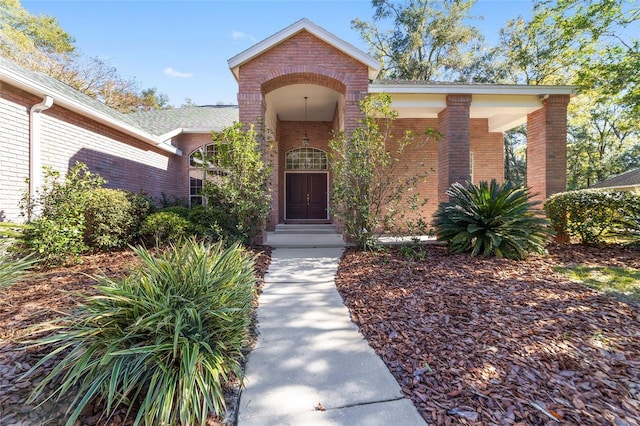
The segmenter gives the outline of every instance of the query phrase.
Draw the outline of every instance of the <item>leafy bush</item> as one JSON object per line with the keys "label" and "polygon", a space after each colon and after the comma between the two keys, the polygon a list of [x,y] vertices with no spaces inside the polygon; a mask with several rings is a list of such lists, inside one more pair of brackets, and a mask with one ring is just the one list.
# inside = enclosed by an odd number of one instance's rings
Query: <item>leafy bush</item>
{"label": "leafy bush", "polygon": [[[409,172],[408,166],[399,160],[413,144],[415,137],[411,132],[407,132],[400,138],[393,140],[393,123],[397,117],[397,112],[391,108],[391,99],[386,93],[365,98],[359,105],[364,117],[353,132],[341,132],[329,143],[331,150],[331,164],[333,175],[331,211],[343,225],[345,235],[356,243],[359,248],[376,247],[378,235],[397,231],[403,228],[409,232],[411,225],[407,219],[410,214],[418,215],[420,208],[426,204],[426,199],[414,190],[420,181],[426,179],[427,171],[423,163]],[[440,136],[432,129],[425,129],[425,137],[436,139]],[[395,143],[396,149],[390,149]],[[415,223],[421,222],[419,217]]]}
{"label": "leafy bush", "polygon": [[582,244],[595,245],[602,244],[608,238],[614,236],[622,236],[634,238],[640,231],[637,220],[640,216],[640,196],[628,192],[616,191],[607,191],[587,189],[551,195],[543,207],[558,233],[568,232],[571,237],[579,239]]}
{"label": "leafy bush", "polygon": [[169,242],[174,242],[187,235],[190,227],[190,222],[176,213],[170,212],[157,212],[146,217],[142,223],[140,229],[140,235],[144,242],[160,245]]}
{"label": "leafy bush", "polygon": [[501,185],[493,179],[490,184],[484,181],[477,186],[469,182],[466,186],[455,182],[447,191],[451,202],[439,204],[434,223],[437,237],[447,242],[451,250],[456,253],[469,252],[473,255],[497,256],[513,259],[524,259],[529,252],[544,252],[544,247],[551,234],[548,221],[532,209],[535,204],[529,201],[530,197],[526,189],[507,182]]}
{"label": "leafy bush", "polygon": [[209,206],[197,206],[190,210],[189,218],[193,230],[196,235],[206,238],[211,241],[232,240],[243,239],[238,237],[231,219],[225,213],[222,209]]}
{"label": "leafy bush", "polygon": [[66,175],[64,179],[60,180],[60,173],[48,167],[44,167],[44,184],[33,198],[26,198],[22,204],[23,213],[30,221],[36,213],[39,217],[31,221],[31,226],[25,231],[25,244],[49,263],[61,263],[86,251],[87,247],[84,242],[86,194],[102,185],[106,181],[98,175],[91,173],[85,164],[77,163]]}
{"label": "leafy bush", "polygon": [[96,188],[86,193],[84,242],[88,247],[102,251],[106,251],[123,247],[130,243],[137,234],[143,220],[151,209],[150,201],[141,195],[118,189]]}
{"label": "leafy bush", "polygon": [[[135,423],[166,425],[205,425],[208,412],[223,413],[224,407],[223,385],[231,374],[240,375],[239,361],[250,321],[254,288],[253,258],[237,245],[226,249],[219,245],[208,245],[187,240],[154,257],[144,249],[135,250],[144,263],[128,277],[118,281],[104,277],[99,279],[98,294],[88,298],[78,311],[66,318],[49,323],[40,331],[55,332],[35,341],[32,345],[51,345],[54,349],[31,369],[31,373],[63,353],[64,357],[35,388],[32,400],[44,394],[49,396],[76,395],[67,413],[67,425],[73,425],[84,407],[97,397],[105,399],[107,415],[112,414],[120,403],[139,408]],[[62,384],[50,388],[60,378]]]}
{"label": "leafy bush", "polygon": [[245,132],[241,123],[237,123],[222,131],[212,135],[216,150],[215,158],[202,162],[206,164],[214,164],[220,171],[215,177],[205,182],[202,193],[208,207],[220,210],[230,226],[220,226],[221,230],[226,232],[225,239],[241,241],[246,244],[250,244],[254,237],[258,236],[265,227],[271,208],[271,196],[269,190],[269,180],[271,176],[271,164],[265,161],[263,157],[263,146],[266,142],[260,140],[261,136],[252,126]]}
{"label": "leafy bush", "polygon": [[4,241],[0,241],[0,290],[1,290],[13,284],[21,278],[24,274],[33,264],[35,260],[29,256],[25,257],[19,257],[10,252],[11,243]]}
{"label": "leafy bush", "polygon": [[188,208],[181,206],[172,206],[168,207],[164,207],[160,209],[161,212],[165,212],[174,213],[185,219],[189,219],[190,214],[191,212]]}

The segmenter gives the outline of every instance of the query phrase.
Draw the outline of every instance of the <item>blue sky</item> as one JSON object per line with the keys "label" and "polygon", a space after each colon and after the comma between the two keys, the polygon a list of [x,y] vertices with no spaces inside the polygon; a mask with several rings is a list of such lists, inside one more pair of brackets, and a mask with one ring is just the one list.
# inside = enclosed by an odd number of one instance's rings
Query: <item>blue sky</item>
{"label": "blue sky", "polygon": [[[169,0],[116,0],[106,1],[84,0],[57,0],[39,1],[22,0],[22,6],[32,14],[43,14],[55,16],[62,28],[76,38],[76,45],[85,55],[104,58],[116,67],[121,76],[136,79],[142,88],[154,87],[167,95],[174,106],[180,106],[188,96],[197,104],[236,103],[237,85],[227,65],[227,60],[258,42],[304,17],[367,52],[367,47],[350,25],[352,18],[371,20],[373,9],[369,0],[327,0],[319,1],[297,0],[262,1],[226,0],[173,1]],[[507,20],[522,15],[529,16],[531,7],[531,0],[479,0],[471,11],[476,16],[483,16],[485,20],[476,22],[490,43],[495,42],[499,30]]]}

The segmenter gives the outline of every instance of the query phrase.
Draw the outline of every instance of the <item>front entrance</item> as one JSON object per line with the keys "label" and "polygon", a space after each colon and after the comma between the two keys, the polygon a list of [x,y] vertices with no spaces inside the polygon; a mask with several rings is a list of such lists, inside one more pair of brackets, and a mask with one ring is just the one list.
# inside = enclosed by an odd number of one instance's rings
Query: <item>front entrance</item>
{"label": "front entrance", "polygon": [[318,173],[302,172],[289,172],[285,174],[286,182],[285,220],[290,221],[324,221],[328,220],[328,198],[327,173],[322,172]]}

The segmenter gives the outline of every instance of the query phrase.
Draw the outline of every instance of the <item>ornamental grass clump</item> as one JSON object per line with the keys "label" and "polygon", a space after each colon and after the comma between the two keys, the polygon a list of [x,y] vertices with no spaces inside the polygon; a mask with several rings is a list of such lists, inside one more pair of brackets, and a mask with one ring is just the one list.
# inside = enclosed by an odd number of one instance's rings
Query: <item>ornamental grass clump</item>
{"label": "ornamental grass clump", "polygon": [[441,203],[435,215],[435,228],[438,239],[446,241],[451,251],[457,253],[469,252],[473,255],[495,256],[521,260],[531,252],[544,253],[546,244],[552,235],[548,220],[534,209],[535,203],[531,202],[528,191],[509,182],[501,184],[492,179],[490,184],[484,181],[476,185],[468,182],[466,186],[455,182],[447,192],[451,202]]}
{"label": "ornamental grass clump", "polygon": [[[67,425],[73,425],[86,405],[99,398],[103,401],[105,419],[124,403],[135,416],[135,424],[160,425],[204,425],[210,413],[223,414],[225,407],[223,391],[225,384],[232,375],[240,377],[240,362],[251,317],[255,281],[253,266],[254,258],[238,245],[229,248],[187,240],[170,247],[156,256],[142,248],[135,249],[143,264],[129,276],[118,280],[100,277],[96,295],[88,297],[77,312],[37,330],[46,334],[30,344],[51,346],[52,351],[32,368],[31,373],[52,359],[57,365],[34,389],[32,400],[70,395],[75,396],[67,412]],[[62,361],[56,360],[63,353]]]}
{"label": "ornamental grass clump", "polygon": [[32,256],[20,257],[10,251],[11,244],[9,242],[0,240],[0,291],[20,280],[28,270],[32,267],[36,260]]}

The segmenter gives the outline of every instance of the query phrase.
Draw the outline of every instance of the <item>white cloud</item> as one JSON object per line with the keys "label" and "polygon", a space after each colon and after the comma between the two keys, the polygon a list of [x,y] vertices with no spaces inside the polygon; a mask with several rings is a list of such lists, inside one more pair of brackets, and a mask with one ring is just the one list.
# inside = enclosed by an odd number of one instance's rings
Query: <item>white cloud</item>
{"label": "white cloud", "polygon": [[173,77],[184,78],[189,78],[193,76],[193,73],[189,73],[181,72],[171,67],[168,67],[164,69],[164,73],[169,76]]}
{"label": "white cloud", "polygon": [[247,38],[253,41],[257,41],[255,37],[242,32],[236,31],[232,31],[232,38],[236,39],[240,39]]}

